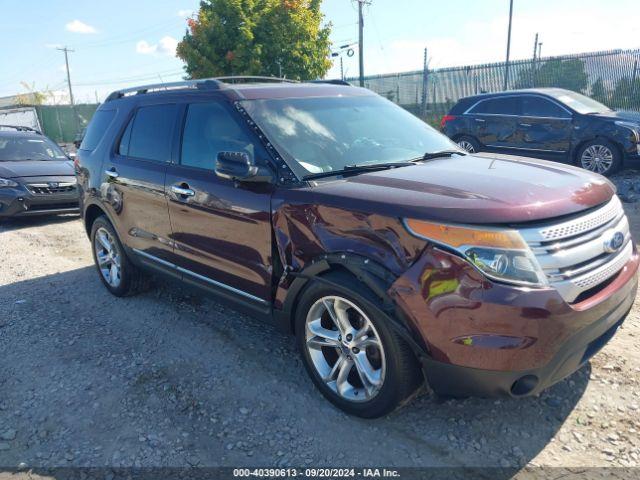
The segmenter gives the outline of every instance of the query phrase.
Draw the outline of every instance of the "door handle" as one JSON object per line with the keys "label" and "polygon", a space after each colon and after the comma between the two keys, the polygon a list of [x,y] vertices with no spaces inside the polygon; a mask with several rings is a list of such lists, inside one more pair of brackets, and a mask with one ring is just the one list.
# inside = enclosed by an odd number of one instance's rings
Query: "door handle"
{"label": "door handle", "polygon": [[[188,188],[188,185],[185,187],[178,185],[172,185],[171,190],[174,194],[182,196],[191,197],[195,195],[195,191],[192,189]],[[182,184],[185,185],[187,184]]]}
{"label": "door handle", "polygon": [[118,178],[119,176],[118,172],[115,169],[115,167],[113,167],[105,171],[105,174],[109,177],[114,178]]}
{"label": "door handle", "polygon": [[477,118],[474,119],[476,122],[483,123],[487,120]]}
{"label": "door handle", "polygon": [[519,126],[524,127],[531,127],[531,124],[525,123],[519,123]]}

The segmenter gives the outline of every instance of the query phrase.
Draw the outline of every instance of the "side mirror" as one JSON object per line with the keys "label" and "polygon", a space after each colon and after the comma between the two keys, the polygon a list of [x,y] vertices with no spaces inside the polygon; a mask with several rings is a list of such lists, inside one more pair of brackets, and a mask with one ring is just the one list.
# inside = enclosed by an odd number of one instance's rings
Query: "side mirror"
{"label": "side mirror", "polygon": [[271,171],[265,166],[258,166],[248,154],[244,152],[219,152],[216,161],[215,172],[219,177],[240,182],[267,183],[271,183],[273,178]]}

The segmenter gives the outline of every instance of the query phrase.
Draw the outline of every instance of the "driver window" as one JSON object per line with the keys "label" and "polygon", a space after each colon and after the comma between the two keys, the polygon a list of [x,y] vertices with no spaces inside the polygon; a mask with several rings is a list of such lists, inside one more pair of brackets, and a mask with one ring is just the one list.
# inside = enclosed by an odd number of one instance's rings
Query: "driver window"
{"label": "driver window", "polygon": [[255,152],[255,147],[248,135],[225,108],[218,103],[198,103],[189,105],[187,113],[183,135],[181,157],[181,165],[186,166],[213,170],[218,153],[222,151],[243,152],[254,158]]}

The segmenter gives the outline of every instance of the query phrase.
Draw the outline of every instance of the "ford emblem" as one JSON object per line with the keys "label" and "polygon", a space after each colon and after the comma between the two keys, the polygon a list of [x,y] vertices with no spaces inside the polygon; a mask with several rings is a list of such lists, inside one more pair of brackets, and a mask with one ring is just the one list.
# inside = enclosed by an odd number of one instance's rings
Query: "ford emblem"
{"label": "ford emblem", "polygon": [[619,250],[622,246],[624,242],[624,235],[621,231],[616,231],[606,237],[604,243],[604,250],[609,253],[613,253]]}

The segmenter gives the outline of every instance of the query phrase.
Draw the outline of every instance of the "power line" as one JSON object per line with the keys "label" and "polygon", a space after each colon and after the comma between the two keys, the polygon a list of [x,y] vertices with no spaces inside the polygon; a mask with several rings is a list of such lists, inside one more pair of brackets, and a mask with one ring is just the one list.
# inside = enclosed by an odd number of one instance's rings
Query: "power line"
{"label": "power line", "polygon": [[110,79],[102,81],[76,83],[76,86],[96,86],[114,84],[125,83],[131,81],[138,81],[151,79],[155,78],[159,75],[164,75],[169,76],[181,74],[184,74],[184,70],[177,70],[174,69],[170,70],[162,71],[146,74],[142,74],[134,76],[127,77],[123,77],[116,79]]}

